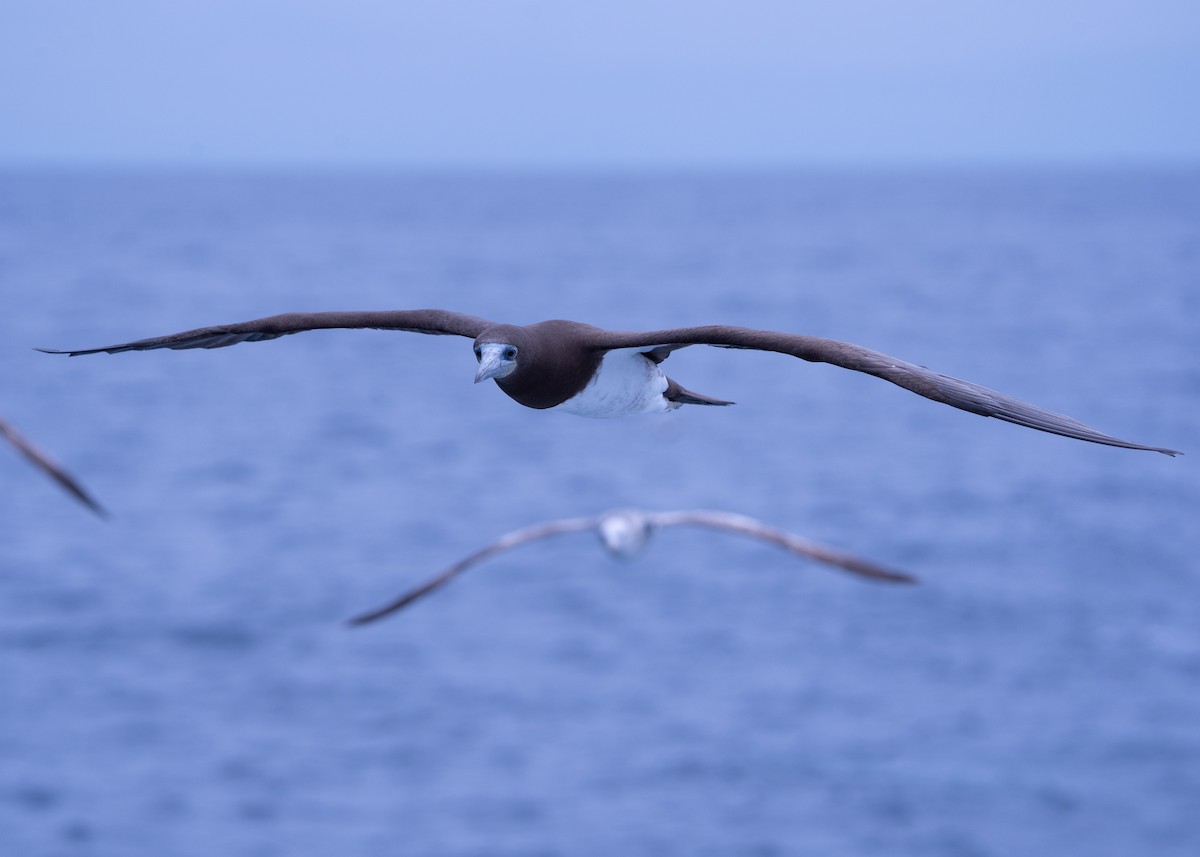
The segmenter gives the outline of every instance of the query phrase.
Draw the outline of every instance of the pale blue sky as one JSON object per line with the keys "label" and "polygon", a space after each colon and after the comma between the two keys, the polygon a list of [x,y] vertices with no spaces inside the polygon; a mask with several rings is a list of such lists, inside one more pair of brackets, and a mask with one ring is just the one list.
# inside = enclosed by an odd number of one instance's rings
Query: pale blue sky
{"label": "pale blue sky", "polygon": [[425,3],[371,0],[3,0],[0,4],[0,163],[140,163],[202,165],[461,167],[740,167],[838,164],[1199,162],[1200,158],[1200,3],[1195,0],[942,0],[799,2],[780,0],[608,0],[602,3],[535,0],[445,0]]}

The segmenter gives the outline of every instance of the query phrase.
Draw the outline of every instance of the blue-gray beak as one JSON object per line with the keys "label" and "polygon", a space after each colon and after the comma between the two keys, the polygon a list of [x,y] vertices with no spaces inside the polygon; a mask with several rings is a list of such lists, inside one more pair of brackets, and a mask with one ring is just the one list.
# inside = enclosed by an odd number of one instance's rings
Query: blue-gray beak
{"label": "blue-gray beak", "polygon": [[512,351],[511,347],[500,344],[489,343],[481,346],[479,354],[479,365],[474,379],[476,384],[486,379],[503,377],[511,372],[515,367],[515,359],[506,356],[506,352]]}

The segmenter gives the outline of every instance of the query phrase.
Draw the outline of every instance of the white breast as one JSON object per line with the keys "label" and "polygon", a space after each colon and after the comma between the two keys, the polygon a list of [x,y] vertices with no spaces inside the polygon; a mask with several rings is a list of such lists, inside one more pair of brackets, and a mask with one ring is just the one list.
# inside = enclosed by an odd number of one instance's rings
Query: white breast
{"label": "white breast", "polygon": [[588,417],[605,418],[647,413],[664,413],[679,406],[662,397],[668,385],[666,377],[655,363],[642,354],[648,347],[618,349],[607,352],[591,381],[583,391],[552,409]]}

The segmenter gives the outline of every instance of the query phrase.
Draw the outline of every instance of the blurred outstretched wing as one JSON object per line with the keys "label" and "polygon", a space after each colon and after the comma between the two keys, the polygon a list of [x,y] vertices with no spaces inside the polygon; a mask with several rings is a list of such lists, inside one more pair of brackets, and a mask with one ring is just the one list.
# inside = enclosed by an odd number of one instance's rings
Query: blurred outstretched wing
{"label": "blurred outstretched wing", "polygon": [[598,524],[598,518],[574,518],[545,523],[510,532],[494,542],[474,552],[436,575],[427,581],[378,608],[351,618],[348,623],[352,625],[359,625],[374,621],[397,611],[423,596],[439,588],[472,566],[496,554],[535,540],[555,535],[592,529]]}
{"label": "blurred outstretched wing", "polygon": [[695,511],[667,512],[647,515],[651,525],[657,527],[688,525],[707,527],[740,534],[760,539],[781,547],[795,554],[875,580],[899,583],[916,583],[916,578],[906,573],[889,569],[854,555],[821,545],[768,526],[757,520],[746,516],[722,512],[697,510]]}
{"label": "blurred outstretched wing", "polygon": [[25,458],[56,481],[80,501],[102,517],[108,515],[102,506],[85,490],[78,481],[2,419],[0,419],[0,435],[8,439]]}

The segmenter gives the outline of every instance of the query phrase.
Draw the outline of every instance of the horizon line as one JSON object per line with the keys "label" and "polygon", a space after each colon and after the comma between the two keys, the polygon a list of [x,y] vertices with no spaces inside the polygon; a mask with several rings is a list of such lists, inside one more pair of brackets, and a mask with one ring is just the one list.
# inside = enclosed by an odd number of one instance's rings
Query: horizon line
{"label": "horizon line", "polygon": [[1114,158],[1010,157],[858,159],[723,160],[671,161],[666,160],[456,161],[223,158],[0,158],[0,173],[13,173],[214,174],[261,174],[450,176],[477,175],[487,176],[650,175],[742,175],[886,173],[1057,172],[1174,172],[1200,170],[1200,157],[1128,157]]}

